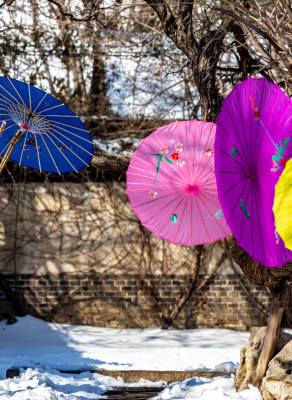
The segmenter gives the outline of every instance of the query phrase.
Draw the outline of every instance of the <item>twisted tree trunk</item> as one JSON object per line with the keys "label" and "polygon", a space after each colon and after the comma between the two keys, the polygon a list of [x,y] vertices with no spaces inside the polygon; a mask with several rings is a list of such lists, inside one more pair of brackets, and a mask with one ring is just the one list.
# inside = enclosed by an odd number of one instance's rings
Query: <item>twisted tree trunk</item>
{"label": "twisted tree trunk", "polygon": [[260,387],[268,365],[273,356],[276,341],[280,331],[280,327],[283,313],[289,297],[289,291],[291,287],[292,277],[292,263],[288,263],[280,268],[276,267],[272,268],[267,268],[252,259],[238,244],[233,235],[228,237],[228,243],[231,254],[240,267],[247,278],[252,282],[258,285],[268,288],[271,298],[271,304],[267,330],[264,342],[258,362],[253,384],[260,389]]}

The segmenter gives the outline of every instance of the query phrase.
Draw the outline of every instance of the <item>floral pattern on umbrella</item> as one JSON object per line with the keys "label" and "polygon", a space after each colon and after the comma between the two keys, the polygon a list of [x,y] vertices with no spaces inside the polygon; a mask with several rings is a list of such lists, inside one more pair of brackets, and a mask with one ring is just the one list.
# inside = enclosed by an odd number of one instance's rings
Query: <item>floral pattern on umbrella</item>
{"label": "floral pattern on umbrella", "polygon": [[132,208],[144,226],[150,230],[157,236],[174,243],[189,245],[194,245],[213,242],[230,234],[218,198],[214,170],[214,141],[216,129],[215,124],[192,120],[175,122],[160,128],[144,139],[132,157],[127,173],[127,192]]}
{"label": "floral pattern on umbrella", "polygon": [[275,186],[287,162],[292,157],[292,147],[290,139],[292,135],[292,101],[278,86],[265,79],[248,78],[244,82],[237,84],[229,96],[225,99],[217,121],[217,130],[215,142],[215,172],[217,181],[219,198],[227,222],[239,244],[253,259],[268,267],[281,266],[292,260],[292,252],[286,249],[284,244],[275,231],[275,221],[272,208],[274,199]]}

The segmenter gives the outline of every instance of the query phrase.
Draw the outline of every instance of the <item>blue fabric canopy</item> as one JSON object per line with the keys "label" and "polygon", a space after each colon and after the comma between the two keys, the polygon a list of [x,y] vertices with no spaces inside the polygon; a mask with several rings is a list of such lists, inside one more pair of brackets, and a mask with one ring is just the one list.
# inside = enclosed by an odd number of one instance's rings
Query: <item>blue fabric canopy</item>
{"label": "blue fabric canopy", "polygon": [[10,158],[19,164],[42,171],[59,173],[59,174],[73,171],[77,172],[85,166],[89,165],[93,155],[93,143],[89,133],[79,118],[65,105],[49,94],[29,84],[7,77],[0,77],[0,125],[4,120],[7,124],[0,138],[0,155],[4,157],[13,137],[20,128],[23,132],[20,138],[11,154]]}

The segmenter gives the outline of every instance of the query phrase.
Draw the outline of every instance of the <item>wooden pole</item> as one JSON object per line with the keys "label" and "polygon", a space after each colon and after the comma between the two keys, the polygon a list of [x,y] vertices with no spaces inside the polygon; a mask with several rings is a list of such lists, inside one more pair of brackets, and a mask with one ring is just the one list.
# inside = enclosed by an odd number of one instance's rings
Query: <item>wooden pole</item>
{"label": "wooden pole", "polygon": [[273,356],[277,339],[279,334],[282,317],[284,311],[288,296],[290,282],[285,281],[276,289],[271,291],[272,299],[269,318],[267,329],[263,345],[260,356],[258,362],[254,382],[254,386],[260,389],[263,377],[264,377],[269,363]]}
{"label": "wooden pole", "polygon": [[[0,165],[0,173],[1,173],[10,156],[20,137],[22,133],[22,131],[20,128],[15,135],[13,137],[9,147],[7,151],[3,157],[1,162]],[[1,131],[3,124],[1,125],[0,131]],[[2,129],[2,131],[1,134],[3,131]]]}

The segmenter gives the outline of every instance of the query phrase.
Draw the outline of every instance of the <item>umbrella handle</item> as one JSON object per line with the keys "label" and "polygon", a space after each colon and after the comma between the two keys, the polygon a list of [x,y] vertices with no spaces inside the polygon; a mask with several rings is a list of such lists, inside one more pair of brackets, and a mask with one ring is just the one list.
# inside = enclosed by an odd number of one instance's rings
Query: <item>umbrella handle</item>
{"label": "umbrella handle", "polygon": [[0,128],[0,138],[5,128],[6,124],[6,123],[7,122],[3,121]]}
{"label": "umbrella handle", "polygon": [[[7,151],[3,157],[1,162],[0,165],[0,173],[1,173],[10,156],[20,137],[22,133],[22,131],[23,130],[19,129],[12,139],[9,147]],[[5,126],[3,127],[3,124],[1,125],[0,132],[2,133]]]}

